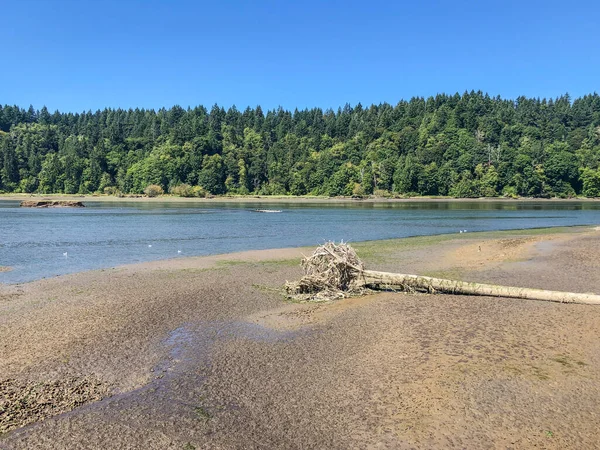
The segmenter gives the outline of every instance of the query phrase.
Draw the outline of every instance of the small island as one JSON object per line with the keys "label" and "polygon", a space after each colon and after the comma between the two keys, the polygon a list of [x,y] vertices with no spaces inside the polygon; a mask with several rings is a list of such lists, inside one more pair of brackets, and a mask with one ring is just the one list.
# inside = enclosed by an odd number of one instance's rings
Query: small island
{"label": "small island", "polygon": [[20,203],[21,208],[22,207],[47,208],[52,207],[52,208],[59,207],[77,207],[81,208],[86,206],[81,201],[69,200],[25,200]]}

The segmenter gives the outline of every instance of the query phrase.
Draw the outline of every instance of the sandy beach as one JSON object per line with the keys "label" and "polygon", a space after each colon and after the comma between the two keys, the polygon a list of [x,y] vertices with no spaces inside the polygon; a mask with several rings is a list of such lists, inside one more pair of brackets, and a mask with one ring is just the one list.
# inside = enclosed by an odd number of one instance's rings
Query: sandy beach
{"label": "sandy beach", "polygon": [[[286,301],[281,291],[284,281],[300,278],[299,258],[311,249],[282,249],[152,262],[57,277],[19,285],[0,286],[0,449],[140,448],[151,449],[258,448],[595,448],[600,440],[598,421],[600,398],[600,307],[498,298],[386,292],[324,304],[305,304]],[[594,226],[556,229],[465,234],[358,243],[356,249],[368,268],[508,285],[579,292],[600,292],[600,230]]]}

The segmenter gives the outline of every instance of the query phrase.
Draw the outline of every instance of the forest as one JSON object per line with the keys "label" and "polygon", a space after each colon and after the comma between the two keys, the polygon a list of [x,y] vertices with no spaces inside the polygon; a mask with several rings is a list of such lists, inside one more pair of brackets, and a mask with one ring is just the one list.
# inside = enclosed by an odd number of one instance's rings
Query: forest
{"label": "forest", "polygon": [[239,111],[235,106],[226,109],[215,104],[210,110],[202,106],[185,109],[177,105],[169,109],[105,109],[94,112],[70,113],[0,105],[0,193],[133,194],[164,192],[182,196],[232,195],[417,196],[488,197],[600,197],[600,96],[596,93],[572,100],[568,94],[555,99],[526,98],[504,99],[473,91],[465,93],[399,101],[395,106],[385,103],[368,107],[347,105],[338,109],[270,110],[265,113],[260,106]]}

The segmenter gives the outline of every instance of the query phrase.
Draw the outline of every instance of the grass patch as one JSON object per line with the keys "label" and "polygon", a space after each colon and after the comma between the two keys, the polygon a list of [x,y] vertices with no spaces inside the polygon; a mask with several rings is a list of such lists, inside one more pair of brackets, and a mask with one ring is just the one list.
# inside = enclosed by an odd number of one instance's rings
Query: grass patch
{"label": "grass patch", "polygon": [[499,239],[505,237],[519,238],[552,234],[570,233],[577,232],[586,231],[588,227],[579,227],[565,227],[509,230],[482,232],[458,233],[428,236],[419,236],[395,239],[370,241],[356,242],[351,244],[357,251],[361,259],[369,263],[378,263],[389,262],[401,256],[394,257],[393,254],[440,244],[441,243],[453,240],[463,241],[487,239]]}
{"label": "grass patch", "polygon": [[536,366],[532,366],[533,374],[534,376],[540,380],[546,380],[550,379],[550,377],[546,370]]}
{"label": "grass patch", "polygon": [[[381,251],[392,250],[403,250],[432,245],[449,240],[458,238],[458,236],[453,234],[446,234],[445,235],[419,236],[385,240],[367,241],[351,243],[354,248],[360,251],[364,256],[368,256],[372,253],[377,253]],[[462,238],[463,238],[463,235],[458,235]]]}
{"label": "grass patch", "polygon": [[577,366],[579,367],[583,367],[587,365],[584,361],[576,360],[566,355],[560,355],[558,356],[550,359],[553,361],[559,364],[565,368],[572,368]]}
{"label": "grass patch", "polygon": [[292,258],[290,259],[276,259],[257,261],[233,260],[221,260],[216,262],[216,267],[229,267],[243,265],[248,265],[270,267],[285,267],[300,266],[300,258]]}
{"label": "grass patch", "polygon": [[526,257],[521,257],[523,258],[512,258],[504,259],[503,262],[508,264],[525,263],[531,261],[531,259]]}
{"label": "grass patch", "polygon": [[186,268],[180,269],[177,271],[184,273],[201,273],[216,270],[216,268],[214,267],[206,267],[204,268]]}
{"label": "grass patch", "polygon": [[278,259],[259,261],[255,263],[264,266],[288,267],[300,266],[300,258],[293,258],[291,259]]}
{"label": "grass patch", "polygon": [[215,262],[213,266],[200,268],[190,267],[173,270],[169,269],[161,270],[161,272],[165,272],[167,276],[171,275],[175,278],[178,274],[185,273],[193,274],[226,269],[239,266],[250,266],[275,269],[283,267],[291,267],[300,265],[300,258],[297,259],[288,259],[257,261],[233,260],[219,260]]}
{"label": "grass patch", "polygon": [[506,365],[505,367],[504,365],[504,370],[515,376],[519,376],[523,374],[523,370],[521,368],[511,365]]}
{"label": "grass patch", "polygon": [[198,406],[193,409],[195,413],[198,418],[206,423],[211,419],[212,419],[212,415],[202,406]]}
{"label": "grass patch", "polygon": [[560,364],[565,367],[572,367],[572,365],[568,357],[564,356],[558,356],[560,357],[552,358],[551,359],[551,360]]}
{"label": "grass patch", "polygon": [[589,227],[579,226],[573,227],[557,227],[543,228],[523,229],[507,230],[483,232],[470,233],[460,236],[466,238],[473,236],[479,238],[498,238],[506,236],[517,237],[532,236],[536,236],[552,234],[572,233],[575,232],[587,231]]}
{"label": "grass patch", "polygon": [[439,271],[434,271],[424,272],[423,275],[435,278],[449,279],[454,280],[462,280],[463,272],[458,270],[443,270]]}
{"label": "grass patch", "polygon": [[216,261],[215,266],[218,268],[224,268],[241,265],[247,264],[249,263],[248,261],[238,260],[220,260]]}

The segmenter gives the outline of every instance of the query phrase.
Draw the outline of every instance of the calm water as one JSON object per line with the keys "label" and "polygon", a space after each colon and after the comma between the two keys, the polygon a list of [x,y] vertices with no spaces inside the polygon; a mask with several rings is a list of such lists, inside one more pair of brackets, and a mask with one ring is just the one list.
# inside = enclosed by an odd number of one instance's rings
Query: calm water
{"label": "calm water", "polygon": [[[245,250],[315,245],[327,240],[358,241],[450,233],[456,233],[460,230],[481,231],[540,227],[600,224],[600,203],[582,202],[431,202],[396,203],[379,205],[360,203],[346,205],[298,204],[237,204],[115,203],[86,202],[87,209],[41,209],[19,208],[17,201],[0,201],[0,266],[12,266],[12,271],[0,273],[0,283],[19,283],[56,275],[150,260],[222,253]],[[280,214],[264,214],[252,212],[256,208],[281,209]]]}

